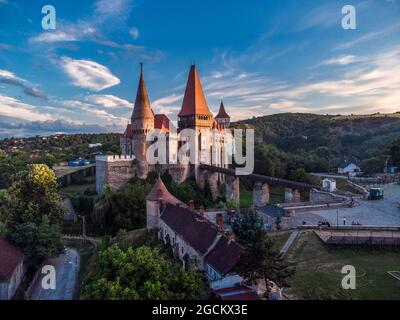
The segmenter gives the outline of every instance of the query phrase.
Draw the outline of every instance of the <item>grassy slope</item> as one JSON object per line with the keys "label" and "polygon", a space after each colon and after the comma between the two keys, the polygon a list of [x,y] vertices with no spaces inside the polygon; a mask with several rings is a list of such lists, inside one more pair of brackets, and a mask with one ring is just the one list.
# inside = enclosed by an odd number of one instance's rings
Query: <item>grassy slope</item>
{"label": "grassy slope", "polygon": [[[344,248],[331,248],[323,245],[313,232],[303,232],[290,249],[286,256],[289,262],[295,264],[297,268],[296,273],[291,280],[291,288],[286,291],[296,298],[301,298],[305,297],[310,298],[310,294],[315,288],[319,288],[320,297],[330,296],[333,298],[339,298],[349,297],[353,299],[400,299],[400,282],[387,274],[387,271],[400,270],[400,250],[391,248],[352,248],[348,247]],[[341,282],[342,278],[341,269],[344,265],[352,265],[356,268],[357,276],[356,284],[357,288],[349,293],[344,293],[341,287]]]}

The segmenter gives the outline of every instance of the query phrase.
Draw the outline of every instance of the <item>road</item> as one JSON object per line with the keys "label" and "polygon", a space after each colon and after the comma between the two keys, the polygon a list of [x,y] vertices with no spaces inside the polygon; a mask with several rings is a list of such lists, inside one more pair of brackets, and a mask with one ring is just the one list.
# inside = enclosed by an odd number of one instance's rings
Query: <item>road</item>
{"label": "road", "polygon": [[[385,197],[383,200],[372,201],[364,200],[359,200],[359,206],[352,208],[339,208],[339,225],[343,225],[344,218],[346,218],[346,224],[351,225],[352,221],[361,223],[363,225],[374,226],[400,226],[400,210],[398,207],[400,204],[400,185],[394,184],[391,184],[383,186]],[[304,220],[309,224],[317,224],[318,222],[323,220],[328,221],[333,225],[337,224],[337,209],[332,209],[330,210],[322,210],[302,213],[300,212],[295,214],[295,216],[291,219],[290,224],[293,227],[301,225]]]}
{"label": "road", "polygon": [[61,255],[56,258],[46,261],[45,265],[51,265],[55,267],[56,273],[56,289],[52,290],[50,289],[46,290],[42,288],[42,277],[40,274],[32,288],[30,295],[27,299],[32,300],[73,300],[77,283],[79,267],[79,254],[75,249],[67,248],[64,254]]}

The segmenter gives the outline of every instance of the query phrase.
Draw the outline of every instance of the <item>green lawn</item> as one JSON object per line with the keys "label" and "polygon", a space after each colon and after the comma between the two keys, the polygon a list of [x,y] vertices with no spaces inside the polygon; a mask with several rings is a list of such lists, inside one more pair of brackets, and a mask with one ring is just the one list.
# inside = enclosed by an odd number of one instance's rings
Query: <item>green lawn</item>
{"label": "green lawn", "polygon": [[[387,274],[387,271],[400,271],[400,248],[392,248],[330,247],[323,244],[312,231],[301,233],[287,253],[286,258],[289,263],[293,263],[296,267],[296,273],[290,281],[292,287],[285,290],[289,297],[297,299],[395,299],[400,299],[400,281]],[[351,265],[356,268],[356,290],[344,290],[340,287],[343,276],[340,271],[344,265]]]}
{"label": "green lawn", "polygon": [[280,250],[286,242],[290,236],[291,232],[282,232],[284,233],[273,234],[269,234],[270,239],[273,241],[273,245],[274,249],[279,250],[280,252]]}

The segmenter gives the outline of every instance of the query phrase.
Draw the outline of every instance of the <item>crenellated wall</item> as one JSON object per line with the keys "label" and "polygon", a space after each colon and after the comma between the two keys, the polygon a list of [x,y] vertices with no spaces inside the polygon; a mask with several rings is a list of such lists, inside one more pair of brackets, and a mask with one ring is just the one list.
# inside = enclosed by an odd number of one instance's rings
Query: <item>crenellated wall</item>
{"label": "crenellated wall", "polygon": [[117,155],[101,155],[96,157],[96,193],[101,194],[105,186],[108,185],[115,189],[119,189],[123,187],[129,180],[135,176],[134,156],[124,155],[121,156]]}

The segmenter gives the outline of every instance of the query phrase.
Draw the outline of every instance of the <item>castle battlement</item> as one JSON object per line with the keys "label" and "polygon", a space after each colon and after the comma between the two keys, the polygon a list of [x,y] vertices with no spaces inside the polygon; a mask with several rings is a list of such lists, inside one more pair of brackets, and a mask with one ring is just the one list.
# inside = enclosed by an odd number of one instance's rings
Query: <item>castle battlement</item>
{"label": "castle battlement", "polygon": [[96,158],[96,162],[99,161],[106,162],[125,161],[131,161],[135,160],[135,156],[133,155],[97,155]]}

